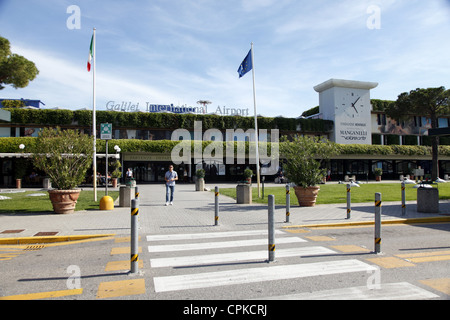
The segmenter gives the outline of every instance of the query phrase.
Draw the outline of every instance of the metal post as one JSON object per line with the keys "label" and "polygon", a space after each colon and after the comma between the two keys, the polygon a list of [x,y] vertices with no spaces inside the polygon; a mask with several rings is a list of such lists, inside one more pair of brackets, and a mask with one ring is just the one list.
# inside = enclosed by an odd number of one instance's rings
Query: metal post
{"label": "metal post", "polygon": [[402,204],[402,216],[405,216],[406,214],[406,203],[405,188],[405,184],[404,180],[401,184],[401,188],[402,192],[401,190]]}
{"label": "metal post", "polygon": [[218,226],[219,220],[219,187],[216,186],[215,189],[215,226]]}
{"label": "metal post", "polygon": [[286,223],[289,223],[290,221],[290,188],[289,184],[286,184]]}
{"label": "metal post", "polygon": [[139,194],[140,196],[139,191],[139,190],[137,186],[135,188],[135,199],[139,200]]}
{"label": "metal post", "polygon": [[381,193],[376,193],[375,196],[375,247],[375,253],[380,253],[381,251],[381,214],[382,200]]}
{"label": "metal post", "polygon": [[106,149],[105,160],[106,164],[105,173],[105,196],[109,195],[108,194],[108,140],[106,140]]}
{"label": "metal post", "polygon": [[350,219],[351,217],[351,185],[349,184],[347,184],[347,218],[345,219]]}
{"label": "metal post", "polygon": [[268,262],[273,262],[275,259],[275,236],[274,221],[275,203],[275,199],[274,195],[269,195],[268,198]]}
{"label": "metal post", "polygon": [[138,273],[138,263],[139,259],[138,250],[138,228],[139,206],[139,200],[135,199],[132,199],[131,202],[131,246],[130,251],[131,252],[130,259],[130,273]]}

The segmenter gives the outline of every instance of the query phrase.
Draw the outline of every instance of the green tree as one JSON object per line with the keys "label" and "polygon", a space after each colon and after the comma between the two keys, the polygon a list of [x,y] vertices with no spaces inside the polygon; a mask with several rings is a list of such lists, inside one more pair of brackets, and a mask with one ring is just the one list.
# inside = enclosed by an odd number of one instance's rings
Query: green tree
{"label": "green tree", "polygon": [[15,88],[23,88],[27,86],[30,81],[34,80],[39,73],[39,71],[33,62],[28,60],[24,57],[17,54],[12,53],[10,49],[10,42],[6,38],[0,37],[0,90],[4,88],[4,85],[11,85]]}
{"label": "green tree", "polygon": [[32,157],[34,166],[43,171],[50,177],[53,185],[60,190],[69,190],[74,189],[85,180],[87,170],[90,168],[93,158],[93,137],[78,132],[74,130],[62,130],[58,126],[56,129],[50,128],[44,128],[39,134],[32,149]]}
{"label": "green tree", "polygon": [[[409,117],[416,115],[429,117],[431,122],[431,129],[438,128],[438,118],[441,116],[448,115],[450,112],[449,97],[450,99],[450,90],[446,90],[444,86],[436,88],[418,89],[403,93],[399,95],[397,101],[386,109],[386,114],[393,119],[406,119]],[[438,168],[438,157],[439,137],[436,136],[431,138],[432,144],[432,179],[433,181],[437,179],[439,175]]]}
{"label": "green tree", "polygon": [[281,139],[280,150],[281,156],[285,158],[286,162],[283,166],[286,175],[290,182],[294,183],[298,186],[305,188],[316,185],[322,181],[326,174],[327,169],[324,165],[326,161],[330,159],[330,157],[337,153],[337,148],[336,144],[324,139],[318,137],[306,136],[298,136],[294,137],[293,141],[289,142],[285,135]]}

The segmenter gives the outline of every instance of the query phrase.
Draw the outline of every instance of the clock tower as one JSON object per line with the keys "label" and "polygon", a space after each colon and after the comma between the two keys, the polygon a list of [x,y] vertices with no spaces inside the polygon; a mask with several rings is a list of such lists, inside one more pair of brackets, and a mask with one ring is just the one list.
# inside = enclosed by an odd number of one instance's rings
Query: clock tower
{"label": "clock tower", "polygon": [[371,113],[370,90],[377,87],[379,83],[336,79],[331,79],[314,87],[314,90],[319,93],[319,109],[323,116],[323,119],[334,121],[334,129],[331,138],[332,141],[342,144],[372,144]]}

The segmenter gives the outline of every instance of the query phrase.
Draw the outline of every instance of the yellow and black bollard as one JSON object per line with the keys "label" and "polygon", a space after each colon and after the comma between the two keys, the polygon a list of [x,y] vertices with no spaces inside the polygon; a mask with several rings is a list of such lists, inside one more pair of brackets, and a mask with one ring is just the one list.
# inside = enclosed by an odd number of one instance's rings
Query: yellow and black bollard
{"label": "yellow and black bollard", "polygon": [[286,184],[286,223],[289,223],[290,221],[290,188],[289,184]]}
{"label": "yellow and black bollard", "polygon": [[374,235],[375,241],[375,253],[380,253],[381,251],[381,214],[382,208],[381,210],[382,204],[381,198],[381,193],[376,193],[375,196],[375,237]]}
{"label": "yellow and black bollard", "polygon": [[350,219],[351,217],[351,185],[349,184],[347,184],[347,218],[345,219]]}
{"label": "yellow and black bollard", "polygon": [[139,206],[139,200],[133,199],[131,201],[131,228],[130,251],[131,252],[130,259],[130,273],[134,274],[138,272],[138,264],[139,260],[138,247],[138,228]]}
{"label": "yellow and black bollard", "polygon": [[274,195],[269,195],[268,198],[268,262],[272,262],[275,261],[275,232],[274,221],[275,203],[275,199]]}
{"label": "yellow and black bollard", "polygon": [[215,226],[218,226],[219,222],[219,187],[216,186],[215,189]]}
{"label": "yellow and black bollard", "polygon": [[405,190],[406,188],[404,180],[401,184],[401,190],[402,206],[402,216],[405,216],[406,214],[406,199]]}

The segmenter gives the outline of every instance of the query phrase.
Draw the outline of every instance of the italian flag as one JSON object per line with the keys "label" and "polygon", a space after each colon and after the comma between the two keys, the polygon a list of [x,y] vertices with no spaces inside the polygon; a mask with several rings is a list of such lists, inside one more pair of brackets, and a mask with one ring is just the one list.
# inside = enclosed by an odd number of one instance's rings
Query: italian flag
{"label": "italian flag", "polygon": [[91,61],[93,57],[93,37],[95,36],[92,36],[90,44],[89,57],[88,56],[87,69],[89,73],[91,69]]}

